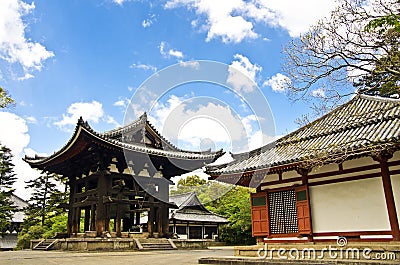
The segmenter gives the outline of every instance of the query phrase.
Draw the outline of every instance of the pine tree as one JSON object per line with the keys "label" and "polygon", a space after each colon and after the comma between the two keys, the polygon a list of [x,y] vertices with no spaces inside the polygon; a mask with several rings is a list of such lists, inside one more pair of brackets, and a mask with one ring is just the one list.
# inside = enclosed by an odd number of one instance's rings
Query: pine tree
{"label": "pine tree", "polygon": [[26,188],[30,188],[33,191],[29,200],[29,206],[25,209],[26,217],[23,226],[26,228],[33,225],[39,225],[44,226],[46,225],[51,226],[51,224],[46,224],[53,216],[59,215],[62,211],[58,206],[66,202],[66,193],[59,190],[56,183],[61,180],[58,175],[44,172],[37,178],[26,182],[27,184]]}
{"label": "pine tree", "polygon": [[10,224],[13,214],[16,210],[16,208],[13,204],[12,199],[11,201],[11,196],[14,190],[12,187],[16,179],[14,172],[13,174],[13,169],[14,165],[11,161],[13,157],[10,149],[0,144],[0,233],[4,233],[8,228]]}

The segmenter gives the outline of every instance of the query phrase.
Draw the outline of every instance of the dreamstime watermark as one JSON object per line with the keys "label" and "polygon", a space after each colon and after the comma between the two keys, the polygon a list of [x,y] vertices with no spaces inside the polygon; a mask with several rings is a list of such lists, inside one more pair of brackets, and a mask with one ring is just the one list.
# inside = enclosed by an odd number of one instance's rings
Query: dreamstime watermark
{"label": "dreamstime watermark", "polygon": [[339,237],[336,242],[336,246],[329,245],[320,249],[317,249],[313,247],[308,247],[300,249],[298,248],[292,248],[288,249],[283,247],[277,248],[271,247],[269,248],[267,243],[265,243],[264,247],[258,249],[257,254],[260,259],[269,259],[292,260],[311,260],[334,259],[359,260],[396,260],[396,253],[392,252],[379,252],[367,247],[361,249],[356,247],[347,247],[347,239],[344,237]]}

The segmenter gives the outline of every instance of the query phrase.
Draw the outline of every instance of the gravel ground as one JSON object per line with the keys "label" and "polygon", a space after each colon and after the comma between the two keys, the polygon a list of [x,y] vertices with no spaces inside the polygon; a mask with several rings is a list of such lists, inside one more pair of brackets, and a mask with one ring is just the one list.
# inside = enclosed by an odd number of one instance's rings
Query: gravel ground
{"label": "gravel ground", "polygon": [[204,257],[233,256],[233,248],[211,248],[213,249],[199,250],[181,250],[159,251],[153,251],[141,252],[137,251],[113,252],[83,252],[39,251],[33,251],[29,250],[23,251],[10,251],[0,252],[0,265],[14,265],[18,264],[35,265],[55,264],[66,265],[100,265],[105,264],[120,265],[134,264],[153,265],[198,264],[198,258]]}

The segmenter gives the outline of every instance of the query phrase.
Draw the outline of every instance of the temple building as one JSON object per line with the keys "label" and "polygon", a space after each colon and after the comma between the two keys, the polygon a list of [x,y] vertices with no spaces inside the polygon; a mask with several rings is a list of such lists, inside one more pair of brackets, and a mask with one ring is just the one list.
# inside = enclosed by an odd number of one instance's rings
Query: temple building
{"label": "temple building", "polygon": [[79,233],[95,236],[121,237],[123,233],[127,233],[140,225],[140,214],[147,211],[148,219],[147,232],[149,237],[167,237],[169,232],[169,209],[178,207],[174,204],[169,202],[169,192],[170,178],[194,170],[214,161],[224,153],[220,151],[191,152],[179,149],[163,137],[147,120],[147,115],[143,113],[141,117],[126,126],[102,133],[96,132],[80,117],[73,134],[69,141],[58,151],[47,157],[25,157],[25,161],[29,163],[31,167],[68,177],[69,195],[67,236],[74,237]]}
{"label": "temple building", "polygon": [[279,139],[275,142],[246,153],[233,154],[233,162],[217,166],[208,166],[206,171],[213,179],[239,185],[257,187],[255,192],[251,197],[252,223],[252,232],[259,242],[299,242],[333,240],[343,236],[352,241],[400,241],[399,225],[400,213],[400,100],[364,95],[357,95],[351,100],[311,123]]}
{"label": "temple building", "polygon": [[190,192],[182,194],[170,196],[170,201],[178,206],[178,209],[171,210],[170,215],[170,232],[176,235],[180,239],[212,239],[214,240],[218,238],[219,230],[219,225],[228,223],[228,220],[223,216],[213,213],[207,209],[205,207],[200,201],[195,192]]}
{"label": "temple building", "polygon": [[3,233],[0,237],[0,250],[11,250],[15,248],[17,244],[18,234],[21,230],[21,225],[25,217],[25,215],[23,211],[24,208],[28,206],[28,204],[26,201],[14,194],[11,195],[11,200],[16,208],[17,211],[13,213],[13,215],[10,224]]}

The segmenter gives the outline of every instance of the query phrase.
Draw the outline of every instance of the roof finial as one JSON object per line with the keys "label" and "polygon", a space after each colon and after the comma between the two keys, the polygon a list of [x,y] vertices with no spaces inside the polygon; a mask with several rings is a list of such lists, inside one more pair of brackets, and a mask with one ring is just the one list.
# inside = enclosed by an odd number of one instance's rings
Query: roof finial
{"label": "roof finial", "polygon": [[78,120],[78,125],[83,125],[84,123],[84,121],[81,115],[80,118]]}

